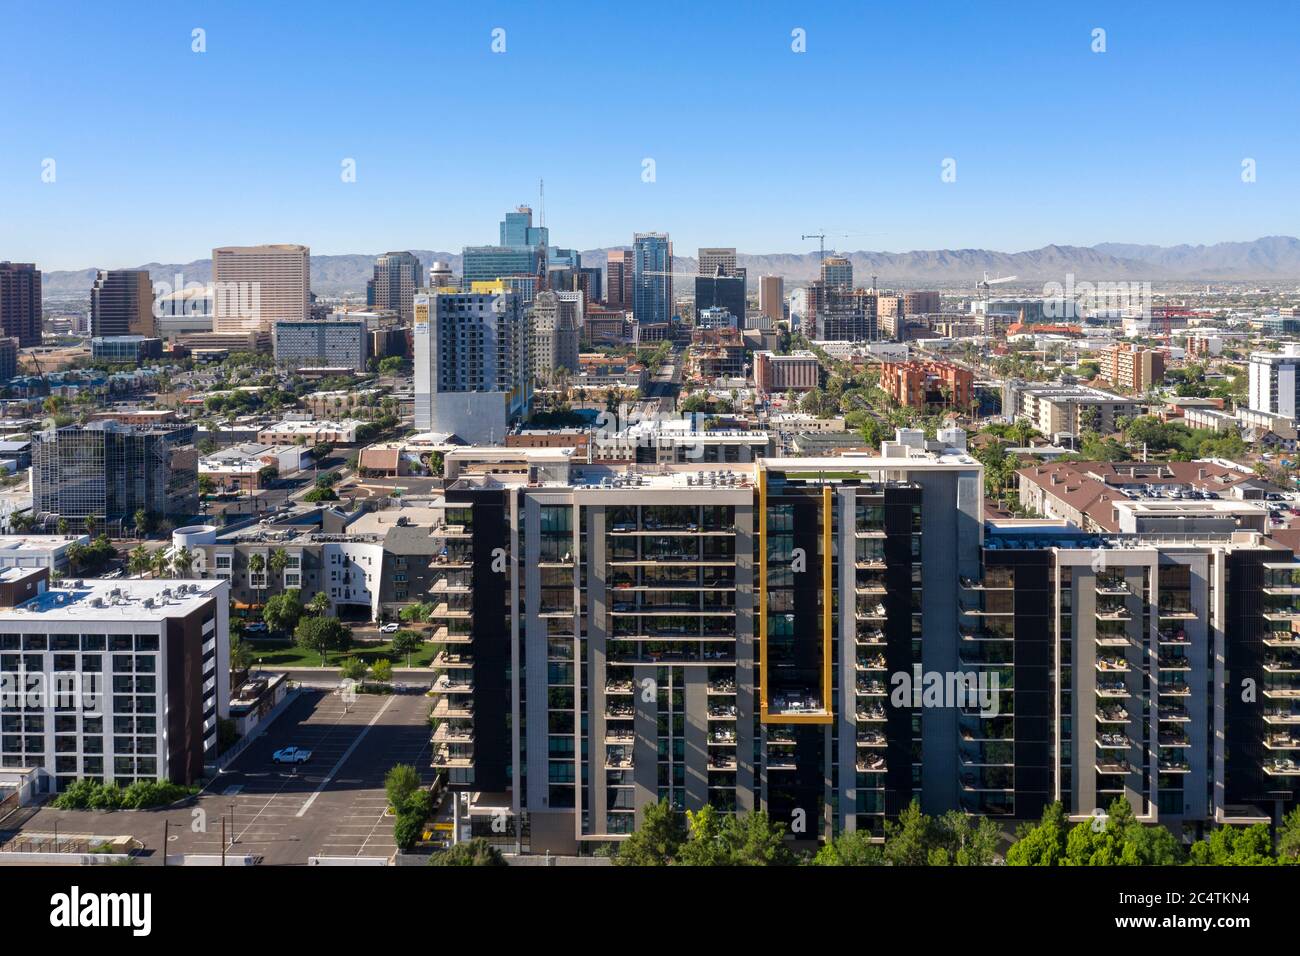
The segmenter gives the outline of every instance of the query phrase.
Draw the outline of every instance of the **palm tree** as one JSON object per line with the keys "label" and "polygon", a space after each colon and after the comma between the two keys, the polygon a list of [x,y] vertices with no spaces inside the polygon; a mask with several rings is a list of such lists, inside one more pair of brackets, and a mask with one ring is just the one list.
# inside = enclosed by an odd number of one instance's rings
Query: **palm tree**
{"label": "palm tree", "polygon": [[94,515],[86,515],[83,523],[87,534],[93,537],[96,525],[96,521]]}
{"label": "palm tree", "polygon": [[136,511],[134,515],[134,523],[137,535],[141,538],[145,537],[149,522],[149,517],[148,512],[142,508]]}
{"label": "palm tree", "polygon": [[276,548],[272,552],[269,558],[268,565],[270,576],[273,580],[282,581],[284,571],[287,566],[288,556],[286,551],[282,548]]}
{"label": "palm tree", "polygon": [[165,548],[157,548],[150,556],[150,567],[153,577],[159,578],[168,572],[170,565],[170,559]]}
{"label": "palm tree", "polygon": [[[266,560],[264,556],[258,552],[249,557],[247,563],[250,579],[255,578],[260,578],[266,568]],[[266,583],[263,578],[257,586],[259,597],[259,602]]]}
{"label": "palm tree", "polygon": [[330,600],[327,594],[322,591],[318,591],[306,605],[306,610],[315,615],[319,616],[328,612],[330,605]]}
{"label": "palm tree", "polygon": [[172,561],[175,576],[184,578],[191,576],[194,563],[196,559],[194,553],[187,547],[183,546],[174,553]]}
{"label": "palm tree", "polygon": [[150,569],[151,565],[150,557],[149,553],[142,544],[139,545],[130,552],[128,558],[128,568],[130,573],[137,576],[143,574]]}

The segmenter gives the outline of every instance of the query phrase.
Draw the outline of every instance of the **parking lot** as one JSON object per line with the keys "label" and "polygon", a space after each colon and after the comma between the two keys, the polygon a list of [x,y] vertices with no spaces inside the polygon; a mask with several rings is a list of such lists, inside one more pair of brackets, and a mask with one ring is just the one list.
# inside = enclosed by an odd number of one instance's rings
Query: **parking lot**
{"label": "parking lot", "polygon": [[[347,707],[337,693],[305,689],[284,713],[203,791],[195,804],[163,811],[96,813],[42,809],[23,824],[22,834],[134,835],[152,851],[143,862],[161,864],[165,829],[168,854],[220,854],[224,822],[227,856],[253,856],[268,864],[307,864],[309,857],[387,857],[393,853],[392,818],[385,815],[384,775],[394,763],[410,763],[418,769],[426,785],[432,779],[428,716],[430,701],[421,694],[361,695]],[[303,766],[276,766],[270,755],[288,745],[312,750],[311,760]]]}

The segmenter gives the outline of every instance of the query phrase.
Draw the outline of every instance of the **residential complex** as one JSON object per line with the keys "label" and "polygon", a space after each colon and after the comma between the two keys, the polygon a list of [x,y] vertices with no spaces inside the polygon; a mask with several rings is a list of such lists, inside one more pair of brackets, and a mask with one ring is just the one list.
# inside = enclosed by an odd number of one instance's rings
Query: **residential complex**
{"label": "residential complex", "polygon": [[369,357],[370,334],[364,318],[353,319],[343,313],[332,315],[325,319],[311,319],[300,321],[278,321],[273,324],[274,342],[275,362],[296,368],[323,367],[344,368],[359,372],[366,370]]}
{"label": "residential complex", "polygon": [[0,676],[7,689],[0,701],[0,768],[28,768],[39,772],[38,789],[49,794],[79,779],[103,780],[125,787],[134,782],[161,779],[184,785],[196,784],[217,754],[218,721],[229,713],[228,588],[224,582],[161,579],[124,581],[76,580],[65,586],[50,586],[47,569],[10,569],[0,572]]}

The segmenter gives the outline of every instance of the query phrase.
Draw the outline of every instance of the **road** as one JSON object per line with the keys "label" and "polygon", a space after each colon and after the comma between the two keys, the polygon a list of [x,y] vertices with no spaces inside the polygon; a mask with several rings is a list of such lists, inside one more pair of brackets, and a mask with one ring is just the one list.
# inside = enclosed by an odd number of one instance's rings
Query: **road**
{"label": "road", "polygon": [[[224,821],[228,857],[250,855],[268,864],[305,865],[312,856],[389,857],[394,851],[391,817],[386,815],[384,776],[395,763],[414,764],[426,785],[432,781],[430,730],[427,717],[432,702],[421,694],[361,695],[347,707],[337,694],[308,689],[189,805],[158,811],[103,813],[42,809],[22,824],[21,835],[52,834],[131,835],[149,848],[141,862],[161,865],[166,822],[168,854],[220,854]],[[271,753],[290,744],[312,750],[312,760],[300,768],[273,765]]]}
{"label": "road", "polygon": [[646,387],[645,394],[647,399],[658,399],[660,412],[670,412],[674,410],[680,389],[682,374],[681,357],[675,352],[671,361],[667,361],[659,368]]}

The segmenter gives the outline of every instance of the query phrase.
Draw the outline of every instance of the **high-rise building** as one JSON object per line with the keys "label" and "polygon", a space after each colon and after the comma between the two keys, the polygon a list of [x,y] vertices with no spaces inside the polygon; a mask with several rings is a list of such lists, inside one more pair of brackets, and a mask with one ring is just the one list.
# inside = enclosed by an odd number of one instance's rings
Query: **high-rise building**
{"label": "high-rise building", "polygon": [[153,288],[149,271],[145,269],[127,270],[99,270],[91,292],[91,337],[102,337],[135,335],[151,337],[157,334],[157,324],[154,312]]}
{"label": "high-rise building", "polygon": [[1164,380],[1166,352],[1144,348],[1127,343],[1118,343],[1102,350],[1100,356],[1100,373],[1112,387],[1134,393],[1143,394]]}
{"label": "high-rise building", "polygon": [[112,530],[131,525],[138,510],[155,517],[188,518],[198,511],[197,466],[194,425],[127,426],[113,421],[93,421],[88,424],[53,428],[33,435],[32,458],[33,514],[47,522],[63,518],[76,528],[88,517]]}
{"label": "high-rise building", "polygon": [[42,341],[42,275],[34,264],[0,261],[0,333],[17,339],[21,348],[39,346]]}
{"label": "high-rise building", "polygon": [[535,383],[550,383],[559,369],[576,374],[579,368],[579,342],[582,325],[582,293],[557,293],[553,291],[542,291],[537,294],[531,305],[530,354],[531,372]]}
{"label": "high-rise building", "polygon": [[507,213],[499,225],[499,245],[505,247],[541,247],[545,250],[549,245],[549,230],[543,226],[534,227],[532,223],[533,210],[529,206],[521,205],[513,212]]}
{"label": "high-rise building", "polygon": [[760,321],[758,327],[765,331],[773,330],[779,322],[783,321],[785,304],[784,299],[784,286],[783,277],[775,275],[763,275],[759,281],[759,311]]}
{"label": "high-rise building", "polygon": [[824,341],[873,341],[878,338],[877,301],[875,292],[841,286],[827,286],[819,281],[811,284],[807,290],[808,308],[812,315],[816,339]]}
{"label": "high-rise building", "polygon": [[526,411],[531,395],[528,324],[520,296],[499,283],[476,283],[471,291],[448,293],[423,291],[416,294],[413,335],[415,344],[414,401],[414,424],[419,430],[452,433],[469,443],[489,443],[504,440],[508,424]]}
{"label": "high-rise building", "polygon": [[369,304],[378,309],[386,309],[398,313],[404,323],[410,323],[413,316],[413,295],[422,286],[423,268],[419,259],[411,252],[388,252],[376,259],[372,281],[373,297],[368,296]]}
{"label": "high-rise building", "polygon": [[0,766],[35,769],[40,791],[61,791],[78,779],[100,780],[126,788],[134,782],[165,780],[188,786],[198,783],[206,765],[217,757],[219,723],[229,715],[230,679],[228,630],[229,600],[227,583],[214,580],[79,580],[71,587],[50,587],[48,568],[12,568],[0,574],[0,679],[8,686],[36,689],[35,681],[44,678],[46,694],[0,694]]}
{"label": "high-rise building", "polygon": [[1252,352],[1250,356],[1248,378],[1250,408],[1295,420],[1300,417],[1300,345],[1286,343],[1279,352]]}
{"label": "high-rise building", "polygon": [[695,280],[695,307],[698,325],[698,317],[704,310],[712,308],[723,308],[736,318],[738,328],[746,328],[746,309],[745,280],[741,276],[718,275],[696,275]]}
{"label": "high-rise building", "polygon": [[335,314],[323,320],[312,319],[304,321],[276,322],[274,326],[274,357],[278,364],[296,368],[311,367],[348,368],[358,372],[366,370],[369,357],[370,336],[365,318],[351,318],[346,314]]}
{"label": "high-rise building", "polygon": [[633,300],[632,292],[634,271],[634,258],[632,252],[624,250],[612,250],[607,254],[605,283],[606,289],[606,304],[613,309],[631,309]]}
{"label": "high-rise building", "polygon": [[1064,522],[983,521],[983,468],[964,449],[964,432],[954,428],[928,443],[921,431],[901,430],[878,457],[768,458],[725,465],[659,460],[647,469],[555,462],[511,474],[465,474],[450,483],[439,505],[435,634],[448,651],[434,662],[433,763],[453,794],[454,830],[538,854],[620,841],[661,799],[688,810],[765,811],[805,841],[861,830],[877,836],[916,799],[929,815],[957,811],[1013,822],[1037,819],[1049,802],[1060,801],[1070,821],[1088,820],[1123,798],[1140,821],[1174,826],[1266,822],[1296,803],[1300,668],[1295,656],[1297,558],[1256,531],[1195,531],[1223,502],[1124,502],[1132,506],[1160,505],[1174,533],[1097,534]]}
{"label": "high-rise building", "polygon": [[450,265],[440,261],[435,261],[430,266],[428,271],[429,279],[428,287],[432,290],[457,286],[456,280]]}
{"label": "high-rise building", "polygon": [[824,257],[822,261],[820,271],[821,282],[827,290],[852,290],[854,286],[854,275],[852,263],[848,258],[834,255]]}
{"label": "high-rise building", "polygon": [[462,254],[462,272],[461,289],[467,291],[477,282],[494,282],[507,277],[520,275],[536,277],[539,283],[544,281],[546,276],[546,263],[545,246],[474,246],[464,248]]}
{"label": "high-rise building", "polygon": [[667,233],[635,233],[633,247],[634,272],[633,277],[633,313],[638,324],[655,324],[668,323],[672,318],[674,307],[672,272],[673,265],[671,241]]}
{"label": "high-rise building", "polygon": [[698,253],[698,274],[704,276],[738,276],[736,248],[699,248]]}
{"label": "high-rise building", "polygon": [[213,249],[214,318],[213,331],[219,333],[256,331],[270,332],[276,321],[303,321],[310,316],[310,252],[307,246],[283,244],[242,247],[222,247]]}

